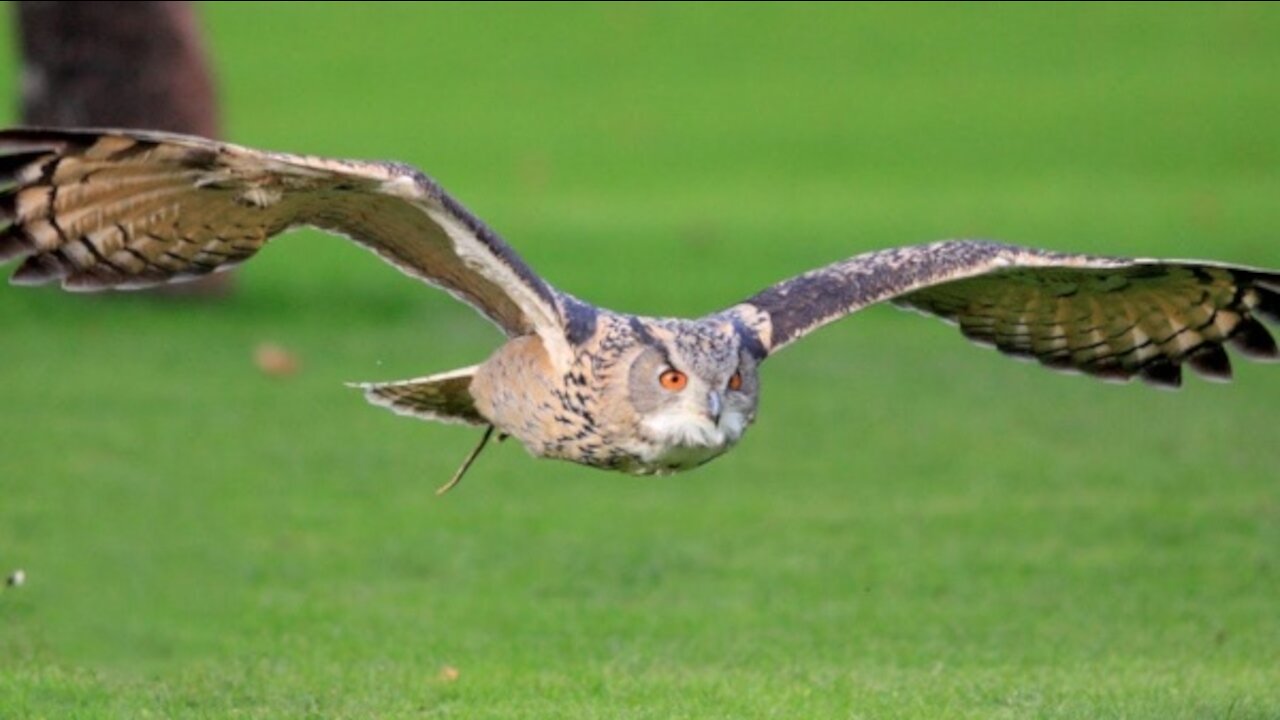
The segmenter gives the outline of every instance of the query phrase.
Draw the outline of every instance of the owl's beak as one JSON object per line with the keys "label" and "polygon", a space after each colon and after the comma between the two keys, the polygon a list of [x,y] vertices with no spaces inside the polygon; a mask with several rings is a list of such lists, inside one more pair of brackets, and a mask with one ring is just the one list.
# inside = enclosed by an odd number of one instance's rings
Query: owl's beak
{"label": "owl's beak", "polygon": [[707,412],[713,422],[718,425],[722,411],[722,400],[718,391],[710,391],[707,397]]}

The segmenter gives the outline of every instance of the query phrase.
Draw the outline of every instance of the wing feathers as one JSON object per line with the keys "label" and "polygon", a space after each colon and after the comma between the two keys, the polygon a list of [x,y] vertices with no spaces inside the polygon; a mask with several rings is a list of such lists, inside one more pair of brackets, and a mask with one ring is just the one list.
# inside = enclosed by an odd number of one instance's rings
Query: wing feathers
{"label": "wing feathers", "polygon": [[1176,388],[1181,387],[1182,381],[1181,368],[1165,357],[1159,357],[1147,363],[1138,369],[1139,377],[1150,385],[1163,387]]}
{"label": "wing feathers", "polygon": [[445,290],[477,308],[510,335],[559,332],[558,295],[530,269],[510,247],[421,172],[402,164],[337,160],[263,152],[188,136],[130,131],[64,131],[19,129],[0,132],[0,182],[10,186],[0,192],[0,214],[11,223],[0,234],[0,262],[25,258],[11,280],[22,285],[58,281],[72,290],[147,286],[226,269],[252,256],[273,236],[299,225],[310,225],[352,238],[406,273]]}
{"label": "wing feathers", "polygon": [[1053,369],[1081,372],[1103,379],[1124,381],[1136,376],[1152,384],[1175,387],[1181,384],[1183,362],[1210,379],[1228,380],[1233,370],[1223,345],[1229,344],[1248,357],[1272,361],[1280,356],[1275,341],[1258,317],[1280,322],[1280,273],[1195,261],[1134,260],[1063,254],[979,241],[948,241],[865,254],[792,278],[758,294],[736,309],[768,314],[774,352],[815,329],[875,302],[886,300],[955,322],[968,339],[1014,357],[1034,359]]}
{"label": "wing feathers", "polygon": [[1276,342],[1267,329],[1254,318],[1246,318],[1239,322],[1234,332],[1228,338],[1233,347],[1248,357],[1260,360],[1273,361],[1280,357]]}
{"label": "wing feathers", "polygon": [[1207,344],[1189,356],[1188,363],[1201,376],[1211,380],[1228,381],[1232,379],[1233,373],[1229,356],[1220,344]]}
{"label": "wing feathers", "polygon": [[1276,323],[1280,323],[1280,291],[1269,289],[1259,284],[1253,288],[1253,300],[1251,307],[1255,312],[1270,321]]}

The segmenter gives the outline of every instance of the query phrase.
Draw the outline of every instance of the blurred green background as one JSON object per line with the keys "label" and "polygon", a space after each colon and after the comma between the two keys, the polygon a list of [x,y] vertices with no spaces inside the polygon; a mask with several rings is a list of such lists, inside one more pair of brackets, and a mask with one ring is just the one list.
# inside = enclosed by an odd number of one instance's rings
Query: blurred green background
{"label": "blurred green background", "polygon": [[[691,475],[641,480],[530,458],[513,442],[490,449],[452,495],[432,497],[477,437],[468,429],[416,423],[367,406],[340,381],[406,378],[481,361],[500,339],[480,316],[338,239],[302,232],[275,244],[242,270],[235,296],[219,304],[0,288],[0,570],[25,569],[27,585],[0,592],[0,717],[903,718],[1277,718],[1280,706],[1280,372],[1238,360],[1235,384],[1214,386],[1192,377],[1177,394],[1061,376],[972,347],[943,324],[879,307],[819,333],[765,365],[760,420],[735,452]],[[694,316],[727,305],[782,277],[864,250],[956,236],[983,236],[1068,251],[1211,258],[1280,268],[1280,8],[1263,4],[1185,5],[411,5],[287,3],[201,6],[222,89],[227,139],[244,144],[324,155],[399,159],[421,166],[496,228],[553,284],[612,309]],[[294,351],[302,369],[287,379],[263,375],[252,356],[262,341]],[[6,24],[0,95],[16,97],[16,59]]]}

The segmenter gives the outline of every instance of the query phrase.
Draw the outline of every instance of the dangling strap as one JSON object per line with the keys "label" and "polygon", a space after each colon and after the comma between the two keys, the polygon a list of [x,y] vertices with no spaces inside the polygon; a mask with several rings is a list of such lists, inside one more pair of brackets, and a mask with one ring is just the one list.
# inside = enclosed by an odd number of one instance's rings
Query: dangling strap
{"label": "dangling strap", "polygon": [[443,495],[458,484],[471,465],[479,455],[486,445],[494,431],[494,425],[489,425],[478,444],[465,459],[462,464],[449,481],[440,487],[436,492],[437,496]]}

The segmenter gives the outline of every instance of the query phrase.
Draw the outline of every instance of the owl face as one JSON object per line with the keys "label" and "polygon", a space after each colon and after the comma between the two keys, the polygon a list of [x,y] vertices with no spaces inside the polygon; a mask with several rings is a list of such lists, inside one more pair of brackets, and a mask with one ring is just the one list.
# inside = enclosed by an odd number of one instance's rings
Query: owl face
{"label": "owl face", "polygon": [[736,336],[675,332],[671,337],[647,344],[635,356],[628,373],[628,392],[630,404],[637,414],[638,432],[650,448],[643,459],[657,472],[675,472],[699,465],[721,454],[737,442],[754,419],[758,395],[757,363],[753,357],[739,348]]}

